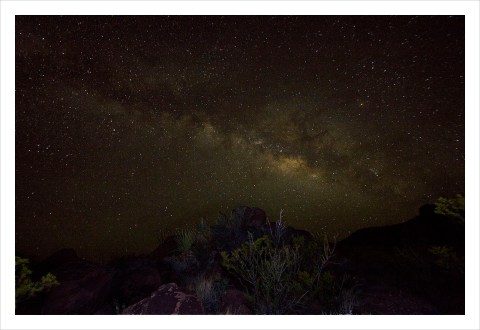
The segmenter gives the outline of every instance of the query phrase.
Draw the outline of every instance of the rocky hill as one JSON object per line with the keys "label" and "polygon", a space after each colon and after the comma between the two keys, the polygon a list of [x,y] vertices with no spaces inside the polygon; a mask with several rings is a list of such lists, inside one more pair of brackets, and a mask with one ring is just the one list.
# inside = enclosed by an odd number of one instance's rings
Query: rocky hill
{"label": "rocky hill", "polygon": [[16,314],[285,314],[463,314],[465,285],[464,276],[465,226],[459,220],[436,211],[436,205],[424,205],[417,217],[396,225],[361,229],[338,243],[324,241],[307,232],[287,226],[281,218],[275,222],[268,222],[265,212],[258,208],[243,207],[233,210],[230,216],[222,215],[214,226],[201,225],[194,231],[182,231],[166,239],[150,254],[117,259],[106,265],[99,265],[81,258],[71,249],[62,249],[38,264],[31,265],[34,280],[49,272],[55,276],[59,284],[17,304]]}

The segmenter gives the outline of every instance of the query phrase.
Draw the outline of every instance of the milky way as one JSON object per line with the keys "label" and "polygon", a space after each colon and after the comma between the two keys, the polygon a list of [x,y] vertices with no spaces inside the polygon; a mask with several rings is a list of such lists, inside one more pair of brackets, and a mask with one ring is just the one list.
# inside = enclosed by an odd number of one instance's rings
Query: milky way
{"label": "milky way", "polygon": [[416,214],[418,207],[439,197],[464,193],[464,73],[464,18],[460,16],[303,16],[295,17],[109,16],[16,16],[16,156],[16,253],[44,256],[62,247],[74,247],[80,255],[102,261],[117,255],[147,252],[155,247],[160,233],[195,225],[202,218],[213,224],[219,212],[227,212],[240,204],[264,208],[272,221],[283,208],[288,225],[341,237],[359,228],[403,222]]}

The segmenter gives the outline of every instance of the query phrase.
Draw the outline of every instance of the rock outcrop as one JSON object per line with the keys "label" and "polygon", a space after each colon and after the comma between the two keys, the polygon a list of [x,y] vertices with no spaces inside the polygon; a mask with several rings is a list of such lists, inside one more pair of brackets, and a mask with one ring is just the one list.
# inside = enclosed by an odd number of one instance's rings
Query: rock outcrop
{"label": "rock outcrop", "polygon": [[130,306],[123,310],[123,314],[134,314],[147,315],[151,314],[160,315],[189,315],[204,314],[203,306],[194,292],[185,288],[178,287],[176,283],[169,283],[163,285],[150,296],[135,304]]}

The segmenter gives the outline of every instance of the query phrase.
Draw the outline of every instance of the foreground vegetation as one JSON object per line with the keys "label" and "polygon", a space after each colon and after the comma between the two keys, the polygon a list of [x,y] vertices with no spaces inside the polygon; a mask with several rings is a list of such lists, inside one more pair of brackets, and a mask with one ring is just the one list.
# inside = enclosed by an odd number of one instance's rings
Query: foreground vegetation
{"label": "foreground vegetation", "polygon": [[[69,281],[64,283],[69,295],[96,283],[87,282],[89,269],[94,269],[92,278],[106,278],[105,283],[99,290],[102,294],[99,299],[94,293],[83,292],[84,296],[70,299],[81,303],[81,307],[72,306],[68,313],[86,313],[121,314],[129,306],[149,297],[163,283],[173,283],[190,292],[200,301],[202,313],[209,314],[413,314],[461,314],[464,309],[465,266],[464,253],[464,229],[465,217],[463,196],[459,195],[452,199],[441,198],[433,205],[422,207],[418,217],[402,224],[361,230],[339,242],[320,234],[313,234],[287,226],[283,209],[275,221],[269,222],[261,209],[244,207],[234,209],[230,215],[221,214],[213,225],[208,225],[203,219],[196,227],[179,230],[172,236],[163,235],[158,249],[149,255],[120,258],[103,268],[73,257],[72,261],[59,267],[33,274],[26,259],[16,258],[16,303],[21,313],[53,313],[44,305],[61,296],[62,282],[56,276]],[[89,300],[96,298],[103,308],[99,313]],[[48,294],[50,290],[57,290],[56,295]]]}
{"label": "foreground vegetation", "polygon": [[[209,313],[217,313],[219,309],[221,290],[233,285],[245,292],[246,298],[253,313],[258,314],[289,314],[306,312],[306,306],[314,300],[322,301],[322,313],[338,313],[347,314],[352,312],[354,301],[354,283],[345,276],[336,277],[328,269],[334,255],[335,241],[329,242],[326,236],[314,235],[302,231],[298,234],[285,224],[283,209],[277,221],[260,226],[249,225],[245,220],[248,208],[238,208],[233,210],[229,216],[222,214],[211,228],[202,223],[195,229],[183,230],[176,235],[177,253],[168,260],[183,284],[195,290]],[[222,268],[216,272],[209,268],[208,261],[203,266],[200,262],[212,256],[212,252],[220,256],[218,260]],[[201,273],[193,278],[188,275],[191,266]],[[197,238],[193,243],[191,237]]]}

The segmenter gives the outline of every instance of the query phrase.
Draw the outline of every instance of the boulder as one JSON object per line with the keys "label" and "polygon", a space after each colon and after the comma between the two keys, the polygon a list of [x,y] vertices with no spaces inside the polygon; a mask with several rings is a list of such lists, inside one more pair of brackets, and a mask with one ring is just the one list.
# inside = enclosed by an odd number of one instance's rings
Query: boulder
{"label": "boulder", "polygon": [[261,228],[267,221],[267,217],[265,211],[257,207],[249,208],[251,207],[246,207],[244,213],[244,226],[249,227]]}
{"label": "boulder", "polygon": [[148,298],[146,298],[135,304],[128,307],[123,310],[123,314],[130,315],[189,315],[204,314],[203,306],[194,292],[185,288],[178,287],[176,283],[169,283],[163,285]]}

